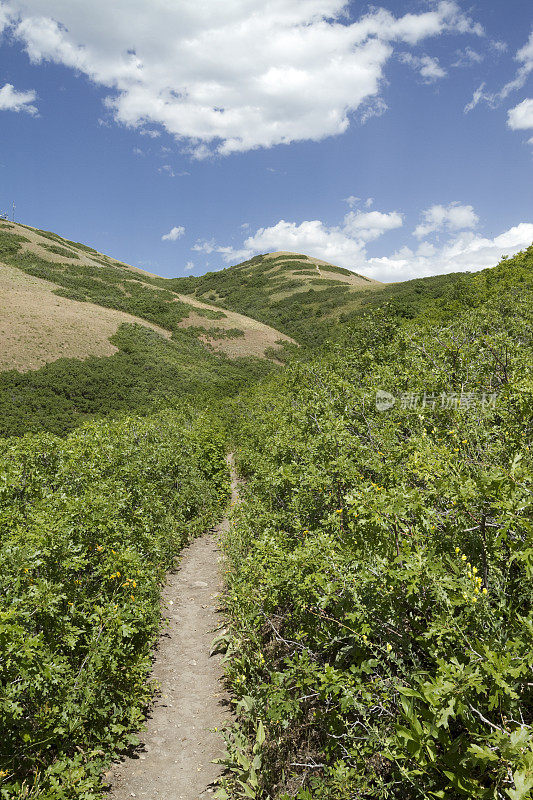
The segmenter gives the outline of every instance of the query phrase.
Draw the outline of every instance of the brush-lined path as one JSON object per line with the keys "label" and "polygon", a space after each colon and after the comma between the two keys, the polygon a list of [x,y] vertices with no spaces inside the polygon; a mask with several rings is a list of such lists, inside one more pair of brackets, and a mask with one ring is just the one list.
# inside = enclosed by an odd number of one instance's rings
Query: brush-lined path
{"label": "brush-lined path", "polygon": [[[219,655],[210,656],[211,643],[221,623],[217,597],[222,589],[222,580],[219,569],[220,555],[217,544],[217,538],[230,524],[226,518],[215,529],[194,540],[182,552],[178,568],[169,574],[163,593],[163,598],[169,623],[164,629],[156,653],[153,676],[160,684],[161,692],[147,721],[147,730],[141,736],[142,744],[135,753],[115,766],[109,777],[111,787],[110,800],[129,800],[134,797],[150,800],[196,800],[213,797],[221,767],[211,762],[224,753],[223,739],[214,729],[225,725],[230,719],[228,702],[222,684],[222,672]],[[232,479],[232,504],[237,501],[237,486],[231,458],[229,457]]]}

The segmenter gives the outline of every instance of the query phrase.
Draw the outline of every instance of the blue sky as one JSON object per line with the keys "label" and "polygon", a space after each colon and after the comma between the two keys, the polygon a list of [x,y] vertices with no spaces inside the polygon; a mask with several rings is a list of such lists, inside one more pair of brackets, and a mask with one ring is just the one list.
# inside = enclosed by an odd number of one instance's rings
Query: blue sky
{"label": "blue sky", "polygon": [[16,220],[90,244],[119,259],[165,276],[197,274],[243,260],[256,253],[281,249],[304,252],[385,281],[489,266],[533,242],[533,15],[530,0],[479,0],[475,2],[387,2],[373,6],[339,0],[194,0],[92,0],[0,0],[0,211],[16,202]]}

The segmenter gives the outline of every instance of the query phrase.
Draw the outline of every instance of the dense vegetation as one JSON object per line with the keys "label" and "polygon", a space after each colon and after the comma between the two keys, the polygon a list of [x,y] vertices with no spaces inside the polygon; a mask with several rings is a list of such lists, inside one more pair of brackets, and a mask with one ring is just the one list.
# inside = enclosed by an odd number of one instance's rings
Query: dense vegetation
{"label": "dense vegetation", "polygon": [[325,276],[321,276],[305,256],[269,258],[257,256],[242,264],[198,277],[178,278],[169,282],[176,291],[186,294],[193,294],[202,301],[217,304],[234,311],[248,315],[277,329],[296,339],[301,344],[317,345],[323,343],[330,329],[326,321],[330,315],[351,309],[358,304],[358,293],[347,284],[335,279],[335,274],[352,275],[349,271],[342,268],[328,267]]}
{"label": "dense vegetation", "polygon": [[[71,244],[100,260],[100,266],[50,261],[23,249],[24,236],[12,232],[5,222],[0,228],[0,261],[36,277],[47,280],[60,287],[54,293],[68,298],[126,312],[156,324],[173,333],[170,341],[147,327],[124,323],[110,340],[120,351],[111,356],[76,359],[59,358],[40,369],[22,373],[15,370],[0,373],[0,436],[22,435],[29,432],[47,431],[60,436],[92,416],[125,413],[146,413],[156,408],[181,406],[185,402],[203,406],[233,394],[248,382],[273,371],[274,362],[253,357],[230,358],[209,348],[205,343],[213,339],[236,338],[244,335],[240,329],[216,327],[216,321],[226,317],[223,311],[194,307],[195,314],[213,321],[214,326],[208,330],[199,326],[179,327],[179,323],[190,314],[191,306],[178,300],[174,292],[160,287],[171,283],[161,278],[153,278],[113,264],[117,263],[89,248],[44,231],[37,231],[51,241]],[[51,244],[48,250],[67,257],[69,250]]]}
{"label": "dense vegetation", "polygon": [[114,752],[134,743],[152,687],[146,682],[151,665],[150,652],[159,628],[160,612],[159,591],[162,578],[186,539],[213,523],[224,507],[228,489],[224,441],[217,427],[206,417],[180,417],[175,412],[146,419],[127,418],[115,423],[95,422],[60,440],[47,434],[0,441],[0,734],[0,798],[45,797],[49,800],[91,799],[99,794],[100,774]]}
{"label": "dense vegetation", "polygon": [[228,737],[229,797],[335,800],[358,798],[524,800],[533,790],[533,544],[531,482],[532,372],[532,249],[478,275],[465,277],[457,291],[437,302],[432,296],[420,305],[416,319],[410,321],[393,303],[359,317],[337,344],[308,361],[292,364],[283,375],[251,391],[237,424],[238,465],[246,480],[245,499],[225,544],[231,571],[227,601],[230,618],[228,676],[237,701],[238,724]]}
{"label": "dense vegetation", "polygon": [[272,371],[272,362],[251,357],[235,359],[211,352],[186,329],[178,329],[170,342],[154,331],[139,325],[123,324],[110,340],[120,351],[108,357],[91,357],[84,360],[61,358],[37,370],[21,373],[15,370],[0,373],[0,436],[19,436],[29,432],[47,431],[61,436],[92,416],[126,413],[148,413],[155,408],[182,406],[186,403],[199,407],[219,402],[240,389],[248,382]]}
{"label": "dense vegetation", "polygon": [[170,283],[176,290],[186,294],[194,294],[197,298],[253,317],[293,337],[302,345],[319,346],[343,333],[337,322],[347,323],[357,318],[365,311],[379,307],[387,302],[399,317],[413,318],[423,310],[427,315],[459,299],[459,308],[464,301],[464,295],[472,285],[468,275],[457,273],[429,277],[389,285],[371,284],[363,290],[333,279],[335,274],[354,274],[342,268],[328,266],[322,277],[303,260],[298,261],[285,257],[266,259],[261,255],[239,265],[198,277],[172,279]]}
{"label": "dense vegetation", "polygon": [[[533,790],[533,659],[531,483],[533,248],[480,274],[440,276],[356,292],[332,277],[324,279],[301,257],[284,257],[274,268],[261,257],[217,274],[169,281],[137,275],[91,249],[46,233],[55,256],[85,249],[101,266],[50,262],[25,251],[5,226],[0,232],[0,260],[61,287],[57,294],[126,311],[173,331],[171,341],[142,326],[123,325],[112,339],[119,352],[107,358],[61,359],[33,372],[0,374],[0,435],[19,438],[0,439],[0,798],[42,797],[51,800],[93,800],[100,791],[100,775],[114,753],[134,743],[150,694],[150,651],[159,630],[161,579],[184,542],[218,518],[228,497],[225,450],[233,437],[244,500],[226,537],[228,632],[219,643],[227,648],[227,678],[236,702],[237,724],[227,733],[226,778],[219,796],[263,800],[461,800],[525,800]],[[257,359],[226,359],[201,345],[202,327],[183,330],[177,325],[190,308],[175,298],[178,291],[248,314],[321,349],[299,351],[281,374]],[[217,334],[239,338],[235,327]]]}

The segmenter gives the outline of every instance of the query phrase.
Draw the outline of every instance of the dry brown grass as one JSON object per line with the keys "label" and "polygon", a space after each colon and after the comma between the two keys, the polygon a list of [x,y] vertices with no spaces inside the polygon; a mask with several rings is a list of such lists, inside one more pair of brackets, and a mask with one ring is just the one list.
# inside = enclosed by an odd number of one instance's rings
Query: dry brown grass
{"label": "dry brown grass", "polygon": [[109,340],[123,322],[135,322],[151,328],[168,338],[171,334],[163,329],[131,315],[92,304],[74,301],[52,294],[58,287],[51,283],[31,276],[17,269],[0,264],[0,371],[14,369],[21,371],[36,369],[61,357],[84,358],[91,356],[108,356],[118,351]]}
{"label": "dry brown grass", "polygon": [[[54,294],[58,286],[50,282],[36,278],[0,262],[0,371],[14,369],[21,371],[36,369],[61,357],[84,358],[91,356],[108,356],[118,351],[109,340],[123,322],[135,322],[151,328],[167,338],[171,335],[169,331],[129,314],[95,305],[67,299]],[[191,314],[179,324],[185,328],[192,326],[205,328],[206,334],[200,338],[207,346],[231,357],[250,356],[264,357],[267,349],[280,347],[277,341],[293,341],[288,337],[264,324],[235,312],[225,311],[226,318],[213,320],[199,314],[194,309],[222,310],[184,295],[176,295],[176,300],[191,306]],[[91,253],[65,240],[56,241],[42,235],[37,229],[10,223],[1,225],[11,233],[25,237],[22,247],[47,261],[77,265],[116,266],[143,274],[151,274],[98,253]],[[234,338],[217,338],[215,328],[226,330],[236,328],[243,331],[245,336]],[[51,252],[47,246],[56,245],[75,252],[78,258],[70,258]]]}
{"label": "dry brown grass", "polygon": [[[179,323],[181,327],[199,326],[206,329],[206,335],[202,339],[216,350],[223,352],[231,358],[247,356],[265,357],[266,350],[270,348],[279,349],[278,341],[295,342],[291,338],[267,325],[235,312],[224,309],[225,318],[212,320],[200,315],[193,310],[186,319]],[[178,295],[178,299],[197,308],[221,311],[222,309],[201,302],[189,296]],[[227,330],[235,328],[244,331],[244,336],[218,339],[216,337],[216,328]],[[214,332],[214,338],[208,334],[210,330]]]}
{"label": "dry brown grass", "polygon": [[[32,227],[15,223],[9,223],[9,232],[23,236],[30,241],[21,243],[24,251],[33,253],[45,260],[56,263],[64,263],[97,266],[116,266],[153,277],[152,273],[147,272],[122,262],[118,262],[96,251],[92,253],[61,237],[56,241],[42,235],[39,230]],[[78,257],[74,259],[52,253],[46,246],[55,245],[75,252]]]}

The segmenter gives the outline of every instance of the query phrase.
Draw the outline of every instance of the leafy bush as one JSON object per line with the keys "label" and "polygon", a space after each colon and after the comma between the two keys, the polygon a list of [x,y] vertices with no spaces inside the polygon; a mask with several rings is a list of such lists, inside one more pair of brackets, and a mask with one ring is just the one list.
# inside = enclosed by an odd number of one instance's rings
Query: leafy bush
{"label": "leafy bush", "polygon": [[66,248],[60,246],[43,244],[42,246],[48,251],[60,256],[72,259],[79,259],[79,255],[75,252]]}
{"label": "leafy bush", "polygon": [[[228,608],[232,622],[229,644],[228,676],[237,701],[238,726],[228,737],[226,792],[232,797],[337,800],[357,798],[519,800],[530,796],[533,785],[533,589],[533,529],[531,525],[531,439],[533,415],[532,346],[532,294],[526,287],[533,257],[532,249],[492,271],[465,278],[460,294],[436,304],[430,318],[399,324],[395,309],[386,308],[358,318],[341,342],[308,362],[294,363],[285,374],[253,390],[237,422],[238,465],[247,482],[245,500],[226,539],[229,573]],[[397,399],[387,411],[376,408],[377,391],[388,392]]]}
{"label": "leafy bush", "polygon": [[147,680],[151,665],[150,650],[159,631],[160,610],[159,591],[164,574],[186,540],[213,523],[220,514],[228,491],[224,441],[219,429],[205,416],[181,418],[174,414],[161,414],[147,419],[131,418],[112,423],[94,422],[62,440],[46,434],[0,441],[0,723],[0,798],[45,797],[49,800],[92,799],[99,793],[100,775],[114,751],[134,743],[152,690]]}
{"label": "leafy bush", "polygon": [[111,339],[120,351],[109,357],[91,357],[84,360],[62,358],[37,370],[23,373],[12,371],[0,373],[0,436],[20,436],[30,432],[48,431],[61,436],[95,415],[134,413],[147,414],[158,408],[182,406],[186,402],[199,407],[215,403],[244,387],[248,382],[267,374],[275,368],[272,362],[251,357],[232,359],[211,352],[186,330],[178,329],[170,342],[154,331],[139,325],[123,324]]}

